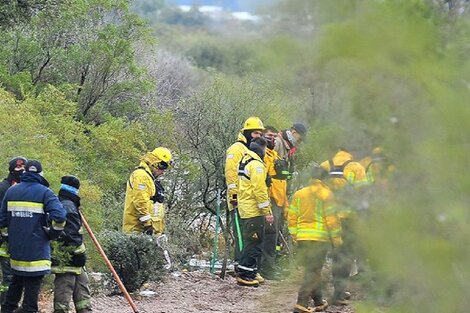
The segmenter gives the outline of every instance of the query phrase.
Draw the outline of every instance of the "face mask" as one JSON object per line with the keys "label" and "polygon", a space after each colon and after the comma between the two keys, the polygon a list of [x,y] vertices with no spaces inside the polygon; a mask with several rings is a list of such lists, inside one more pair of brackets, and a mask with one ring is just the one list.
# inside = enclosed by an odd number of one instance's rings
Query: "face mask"
{"label": "face mask", "polygon": [[293,147],[296,147],[297,143],[297,141],[290,130],[286,130],[286,134],[289,142],[290,142]]}
{"label": "face mask", "polygon": [[270,149],[274,149],[275,144],[275,140],[276,139],[272,138],[265,137],[265,138],[267,142],[267,148]]}
{"label": "face mask", "polygon": [[12,180],[14,180],[16,182],[20,182],[21,178],[21,174],[24,172],[21,171],[12,171],[10,175],[11,175]]}

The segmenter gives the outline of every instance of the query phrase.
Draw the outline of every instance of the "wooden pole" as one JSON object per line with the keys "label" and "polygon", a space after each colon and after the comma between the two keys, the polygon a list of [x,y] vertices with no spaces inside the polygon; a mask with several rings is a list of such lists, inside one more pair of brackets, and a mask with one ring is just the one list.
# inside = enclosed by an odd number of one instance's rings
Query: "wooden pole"
{"label": "wooden pole", "polygon": [[84,225],[98,251],[101,255],[106,264],[110,270],[118,285],[120,289],[123,293],[129,304],[133,310],[134,313],[138,313],[137,307],[136,306],[125,287],[114,268],[105,253],[101,246],[90,227],[85,218],[83,214],[80,212],[81,217]]}

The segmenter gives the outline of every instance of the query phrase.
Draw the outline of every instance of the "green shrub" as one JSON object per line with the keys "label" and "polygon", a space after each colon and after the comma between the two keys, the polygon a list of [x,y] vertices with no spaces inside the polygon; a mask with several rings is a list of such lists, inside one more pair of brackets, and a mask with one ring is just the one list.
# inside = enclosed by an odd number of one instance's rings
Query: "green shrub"
{"label": "green shrub", "polygon": [[137,290],[148,280],[160,280],[164,273],[163,267],[164,263],[163,251],[157,245],[154,237],[141,234],[125,234],[115,231],[108,231],[101,233],[100,237],[103,248],[128,291],[131,292]]}

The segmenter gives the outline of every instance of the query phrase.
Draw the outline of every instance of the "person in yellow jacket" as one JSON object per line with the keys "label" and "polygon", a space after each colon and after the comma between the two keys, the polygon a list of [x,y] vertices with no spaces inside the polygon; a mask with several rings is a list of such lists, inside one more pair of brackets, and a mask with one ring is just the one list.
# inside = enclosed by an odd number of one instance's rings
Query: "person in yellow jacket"
{"label": "person in yellow jacket", "polygon": [[[272,180],[271,193],[276,200],[274,211],[280,208],[283,214],[279,220],[278,229],[285,233],[284,226],[288,211],[288,199],[289,189],[288,180],[290,180],[295,171],[295,155],[299,147],[301,142],[303,142],[307,134],[307,129],[305,125],[301,123],[294,123],[290,129],[283,130],[276,136],[274,149],[277,153],[280,159],[281,160],[276,161],[276,175]],[[276,248],[277,250],[281,250],[281,242],[278,240]]]}
{"label": "person in yellow jacket", "polygon": [[[327,301],[323,299],[322,292],[322,280],[321,273],[325,260],[327,252],[333,247],[341,245],[341,228],[340,221],[332,205],[333,195],[332,191],[322,180],[327,178],[328,172],[316,165],[312,172],[312,179],[309,185],[295,192],[292,199],[288,214],[288,228],[293,240],[297,243],[299,262],[304,268],[303,281],[299,290],[298,295],[297,302],[294,308],[294,313],[302,313],[319,311],[323,311],[328,305]],[[311,297],[314,302],[314,308],[307,307]]]}
{"label": "person in yellow jacket", "polygon": [[365,168],[367,178],[369,183],[377,185],[383,188],[387,188],[387,181],[389,177],[395,169],[389,158],[385,155],[382,148],[377,147],[372,150],[371,155],[366,157],[360,161],[361,165]]}
{"label": "person in yellow jacket", "polygon": [[278,135],[278,130],[271,126],[266,126],[264,133],[264,137],[267,142],[267,146],[264,160],[266,167],[269,183],[268,188],[274,220],[273,224],[266,224],[265,233],[265,241],[263,249],[262,265],[260,271],[262,276],[267,279],[277,279],[278,277],[275,270],[276,250],[281,223],[284,209],[287,208],[286,180],[278,179],[282,174],[278,175],[276,171],[282,171],[283,169],[279,167],[278,163],[283,161],[282,160],[274,149],[275,141]]}
{"label": "person in yellow jacket", "polygon": [[123,231],[126,233],[144,233],[152,235],[155,231],[151,215],[155,215],[155,207],[160,205],[158,200],[161,195],[157,192],[158,188],[157,177],[162,175],[171,164],[172,156],[171,151],[163,147],[159,147],[145,154],[142,159],[139,165],[132,173],[127,183],[124,212],[123,217]]}
{"label": "person in yellow jacket", "polygon": [[329,175],[328,185],[335,193],[335,209],[341,220],[344,244],[334,251],[332,255],[333,263],[332,270],[333,278],[334,292],[332,300],[333,304],[347,304],[350,294],[347,290],[348,281],[351,270],[355,263],[358,256],[358,246],[355,237],[353,224],[356,218],[354,211],[349,202],[356,197],[358,192],[369,183],[364,168],[359,162],[355,162],[352,154],[347,151],[343,148],[340,148],[333,158],[321,163],[321,167],[328,171]]}
{"label": "person in yellow jacket", "polygon": [[239,260],[243,246],[241,235],[241,230],[238,212],[237,208],[238,204],[238,167],[241,160],[245,154],[252,139],[261,137],[264,126],[261,120],[257,117],[252,116],[245,121],[243,127],[238,135],[237,141],[228,148],[226,152],[225,175],[227,190],[227,202],[231,217],[231,220],[235,242],[235,261]]}
{"label": "person in yellow jacket", "polygon": [[151,218],[153,230],[154,235],[158,236],[164,233],[165,227],[165,213],[166,207],[164,201],[164,189],[161,184],[159,180],[155,180],[156,194],[153,199],[154,203],[153,207],[151,211]]}
{"label": "person in yellow jacket", "polygon": [[265,165],[263,161],[266,147],[266,141],[263,137],[252,140],[250,144],[250,148],[240,162],[238,173],[239,177],[238,196],[238,209],[241,220],[241,227],[243,235],[243,248],[241,257],[239,261],[237,282],[242,285],[251,286],[256,286],[264,280],[258,273],[259,259],[261,257],[265,234],[265,222],[269,224],[273,224],[273,219],[266,181],[267,176]]}
{"label": "person in yellow jacket", "polygon": [[338,190],[348,185],[356,187],[367,185],[368,181],[365,169],[360,163],[353,160],[353,155],[341,147],[337,152],[332,159],[327,160],[321,163],[321,167],[330,173],[331,181],[331,185],[334,190]]}

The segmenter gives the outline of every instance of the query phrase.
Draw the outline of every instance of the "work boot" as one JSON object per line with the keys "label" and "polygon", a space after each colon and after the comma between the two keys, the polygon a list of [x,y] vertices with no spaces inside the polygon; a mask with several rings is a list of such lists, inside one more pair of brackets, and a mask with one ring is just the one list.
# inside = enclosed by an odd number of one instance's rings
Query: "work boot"
{"label": "work boot", "polygon": [[242,277],[237,277],[236,279],[238,283],[239,284],[243,286],[258,287],[259,285],[259,281],[255,279],[246,278]]}
{"label": "work boot", "polygon": [[315,312],[313,308],[305,306],[301,304],[296,304],[294,307],[293,313],[311,313]]}
{"label": "work boot", "polygon": [[314,301],[315,305],[313,309],[314,312],[320,312],[325,311],[328,306],[328,304],[327,300],[324,299],[319,301]]}
{"label": "work boot", "polygon": [[265,279],[258,273],[257,272],[255,279],[256,280],[260,283],[258,284],[263,284],[265,283]]}

